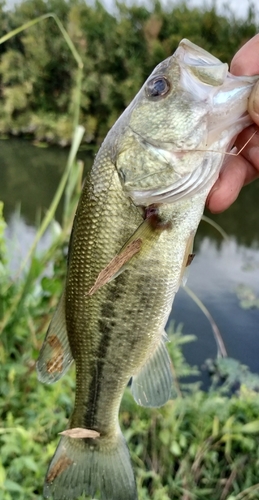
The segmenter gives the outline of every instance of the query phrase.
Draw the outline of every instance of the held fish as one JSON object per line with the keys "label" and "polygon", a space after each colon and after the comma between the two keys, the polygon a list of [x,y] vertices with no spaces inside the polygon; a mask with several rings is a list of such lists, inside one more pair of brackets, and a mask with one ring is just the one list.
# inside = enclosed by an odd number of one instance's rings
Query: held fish
{"label": "held fish", "polygon": [[124,390],[131,377],[133,396],[139,405],[159,407],[171,398],[173,383],[170,359],[165,346],[166,336],[164,329],[192,249],[193,238],[202,215],[207,194],[218,176],[226,151],[230,151],[236,135],[252,122],[247,113],[247,100],[257,77],[235,77],[228,72],[228,67],[212,55],[187,40],[182,40],[174,54],[156,67],[133,101],[111,129],[101,147],[83,189],[75,217],[70,243],[66,283],[64,291],[50,325],[37,364],[39,380],[46,383],[53,383],[62,376],[74,359],[76,368],[76,383],[75,406],[68,429],[64,431],[47,473],[43,496],[57,500],[72,500],[84,493],[91,498],[97,495],[103,500],[137,500],[137,494],[134,476],[127,447],[119,426],[118,413]]}

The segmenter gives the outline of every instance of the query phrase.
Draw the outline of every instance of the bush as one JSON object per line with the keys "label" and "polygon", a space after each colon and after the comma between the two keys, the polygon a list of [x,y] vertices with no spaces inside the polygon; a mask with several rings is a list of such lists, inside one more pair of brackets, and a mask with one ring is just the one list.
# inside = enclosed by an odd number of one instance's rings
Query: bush
{"label": "bush", "polygon": [[[247,19],[238,20],[232,12],[228,11],[228,16],[219,15],[215,6],[208,10],[188,7],[184,2],[163,8],[158,0],[154,1],[147,7],[134,5],[128,6],[118,2],[116,15],[108,13],[99,1],[89,6],[81,0],[28,0],[16,6],[13,12],[4,10],[4,4],[0,4],[0,13],[4,34],[42,15],[53,12],[58,16],[76,47],[84,63],[80,121],[86,128],[85,141],[94,143],[101,142],[114,122],[136,94],[140,87],[156,65],[174,52],[181,38],[189,38],[221,59],[229,63],[236,50],[259,30],[255,22],[255,14],[252,3]],[[76,104],[77,66],[66,43],[53,19],[49,19],[22,32],[0,46],[1,53],[0,72],[1,91],[0,112],[0,133],[31,134],[38,139],[64,144],[68,143],[70,130],[69,123],[73,122],[73,115]],[[60,122],[55,134],[53,129],[54,122]],[[67,114],[67,119],[59,120]]]}
{"label": "bush", "polygon": [[[206,393],[200,390],[197,384],[183,384],[185,375],[197,374],[196,370],[189,367],[182,356],[181,343],[194,339],[182,337],[181,329],[171,326],[168,333],[171,341],[168,345],[172,360],[177,398],[169,402],[161,409],[147,409],[137,406],[127,388],[121,407],[120,416],[122,428],[129,445],[138,485],[139,500],[178,500],[209,499],[224,500],[259,499],[258,473],[259,461],[259,412],[258,377],[248,376],[248,372],[230,361],[218,362],[215,367],[214,382],[210,391]],[[0,361],[1,365],[0,380],[0,497],[4,500],[42,500],[42,487],[48,463],[56,448],[58,433],[65,429],[72,410],[75,386],[73,370],[54,386],[44,386],[36,380],[35,361],[50,318],[62,290],[65,267],[64,255],[62,246],[55,254],[54,277],[42,277],[38,280],[44,268],[41,260],[34,257],[28,274],[12,285],[6,267],[1,268],[0,293]],[[7,261],[3,236],[4,222],[0,217],[0,251],[2,262]],[[229,391],[239,380],[241,384],[238,395],[228,396]],[[220,372],[226,382],[216,390]]]}

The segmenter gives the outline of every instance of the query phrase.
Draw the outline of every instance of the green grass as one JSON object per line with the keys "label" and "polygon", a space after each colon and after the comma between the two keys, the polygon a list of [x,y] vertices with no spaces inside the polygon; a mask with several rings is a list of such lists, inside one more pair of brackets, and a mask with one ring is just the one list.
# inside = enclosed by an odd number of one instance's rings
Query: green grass
{"label": "green grass", "polygon": [[[206,393],[200,390],[198,384],[185,384],[184,376],[197,373],[186,364],[181,349],[182,343],[195,339],[182,336],[181,329],[171,325],[169,332],[170,342],[168,346],[172,358],[177,398],[160,409],[145,409],[137,406],[127,388],[121,407],[120,418],[124,434],[128,442],[136,475],[140,500],[209,500],[246,500],[259,498],[258,470],[259,466],[259,411],[258,378],[241,369],[239,365],[227,360],[216,364],[211,390]],[[0,287],[1,321],[16,302],[16,308],[6,321],[0,337],[0,498],[6,500],[42,500],[42,486],[49,461],[55,450],[58,439],[58,433],[65,429],[72,410],[75,386],[73,369],[59,382],[52,386],[44,386],[36,380],[35,363],[47,326],[62,289],[65,270],[64,252],[66,248],[65,243],[56,249],[52,257],[55,261],[53,278],[39,277],[44,267],[42,261],[34,257],[29,272],[25,277],[11,284],[6,267],[2,268]],[[0,232],[0,251],[3,263],[6,259],[4,241]],[[217,389],[217,381],[220,373],[226,382]],[[229,396],[229,390],[238,385],[238,393]],[[2,219],[0,225],[3,231],[4,224]],[[20,298],[17,304],[17,293]]]}
{"label": "green grass", "polygon": [[[75,159],[83,131],[79,126],[75,135],[67,165],[55,198],[40,227],[19,275],[12,282],[8,270],[8,261],[3,233],[5,225],[0,204],[0,459],[0,500],[41,500],[44,477],[58,440],[58,433],[65,429],[72,410],[75,386],[73,369],[59,382],[53,386],[45,386],[37,381],[35,363],[49,322],[62,290],[65,272],[68,234],[80,188],[82,169]],[[259,499],[259,379],[233,360],[223,359],[211,364],[212,382],[210,390],[206,393],[199,388],[199,383],[185,384],[185,377],[198,371],[188,366],[181,351],[182,343],[195,339],[181,335],[181,329],[171,325],[169,329],[170,342],[168,346],[172,359],[177,398],[160,409],[145,409],[137,406],[127,388],[121,407],[120,416],[122,428],[129,445],[138,485],[139,500],[244,500]],[[80,65],[77,59],[79,76],[73,74],[74,92],[71,103],[78,106],[70,112],[78,126],[81,96],[86,115],[87,134],[101,138],[143,80],[145,75],[135,73],[141,67],[140,60],[130,59],[128,49],[133,53],[136,47],[149,57],[144,73],[169,54],[182,36],[179,31],[173,35],[169,31],[168,14],[159,10],[159,3],[154,3],[155,17],[142,8],[120,6],[121,21],[111,18],[98,3],[93,9],[86,7],[88,16],[78,15],[86,9],[80,4],[74,5],[68,15],[74,15],[74,24],[77,28],[72,35],[83,47],[84,37],[80,22],[89,23],[87,34],[92,38],[84,64],[88,72],[80,95]],[[30,63],[41,62],[46,57],[46,65],[50,67],[47,42],[51,28],[49,21],[42,28],[33,29],[34,20],[27,23],[33,32],[19,39],[23,44]],[[228,47],[222,34],[221,44],[212,40],[211,19],[218,21],[218,17],[213,10],[201,16],[197,10],[193,12],[185,8],[172,11],[174,22],[169,25],[176,31],[177,22],[188,14],[199,29],[203,23],[204,40],[197,34],[193,41]],[[34,254],[37,241],[55,217],[55,210],[63,192],[65,192],[65,203],[62,229],[49,251],[39,258]],[[95,29],[97,25],[101,32],[109,25],[116,26],[116,30],[108,28],[105,36],[113,48],[112,67],[108,67],[100,79],[93,64],[90,52],[98,59],[99,70],[103,70],[107,56],[101,52],[104,45]],[[19,64],[13,65],[14,50],[8,47],[1,68],[6,64],[6,87],[12,86],[13,70],[19,75]],[[148,37],[148,29],[160,19],[162,23],[165,40],[159,35],[153,44]],[[34,18],[34,2],[27,2],[14,16],[26,17],[26,8],[32,9],[29,18]],[[32,42],[40,29],[46,37],[41,58],[39,57],[40,45]],[[51,278],[42,275],[48,261],[54,264],[53,274]],[[236,25],[234,20],[231,25],[224,23],[227,41]],[[102,123],[100,116],[109,116],[103,127],[92,133],[91,126],[95,131],[95,122]],[[121,57],[129,66],[124,69],[125,75],[116,75],[116,67],[121,72]],[[92,96],[100,81],[100,88],[109,90],[108,100],[105,92]],[[247,23],[240,36],[242,40],[246,34],[255,31]],[[121,40],[121,33],[126,33],[132,40]],[[90,106],[90,102],[101,103],[94,110]],[[140,26],[140,34],[134,31],[133,26]],[[43,12],[39,19],[44,19],[50,15]],[[110,23],[99,23],[99,16]],[[56,63],[56,67],[63,67],[65,56],[61,64]],[[134,69],[134,82],[132,78],[131,64]],[[180,30],[193,28],[188,24]],[[40,2],[41,10],[47,7]],[[59,42],[55,37],[55,49]]]}

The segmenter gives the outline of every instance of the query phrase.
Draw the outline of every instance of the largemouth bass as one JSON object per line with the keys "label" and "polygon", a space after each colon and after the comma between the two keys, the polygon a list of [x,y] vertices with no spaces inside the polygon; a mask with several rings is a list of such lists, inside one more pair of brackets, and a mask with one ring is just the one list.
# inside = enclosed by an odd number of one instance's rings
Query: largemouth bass
{"label": "largemouth bass", "polygon": [[132,377],[132,393],[137,403],[146,406],[162,406],[172,396],[173,380],[170,359],[166,349],[165,326],[191,252],[193,239],[202,214],[207,195],[218,176],[226,152],[232,147],[235,136],[252,122],[247,113],[247,100],[257,77],[235,77],[229,73],[227,65],[187,40],[183,40],[174,54],[156,67],[133,101],[111,129],[101,147],[83,189],[75,217],[70,243],[66,283],[64,291],[42,347],[37,365],[39,379],[46,383],[53,383],[62,376],[74,359],[76,368],[76,384],[75,405],[68,429],[64,432],[48,470],[44,488],[44,496],[56,500],[73,500],[83,493],[92,498],[97,495],[103,500],[137,500],[137,492],[128,450],[118,422],[118,412],[125,387]]}

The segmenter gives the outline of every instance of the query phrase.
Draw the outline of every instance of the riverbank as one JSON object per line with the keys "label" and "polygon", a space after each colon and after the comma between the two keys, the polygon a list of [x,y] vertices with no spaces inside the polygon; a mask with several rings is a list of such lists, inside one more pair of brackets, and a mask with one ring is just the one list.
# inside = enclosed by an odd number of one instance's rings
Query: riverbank
{"label": "riverbank", "polygon": [[116,14],[111,14],[98,2],[91,6],[81,2],[58,0],[53,4],[52,0],[28,0],[18,5],[11,11],[7,11],[4,4],[0,5],[1,27],[4,36],[25,24],[53,11],[66,30],[65,39],[53,18],[44,19],[0,45],[0,96],[0,135],[27,136],[35,140],[65,146],[70,144],[75,123],[79,123],[85,127],[84,143],[100,144],[110,128],[138,91],[155,66],[174,52],[182,38],[188,38],[228,64],[236,50],[258,31],[252,5],[246,19],[237,19],[234,12],[225,16],[217,12],[216,5],[210,9],[189,7],[184,4],[163,7],[158,0],[148,7],[134,5],[130,6],[118,3]]}

